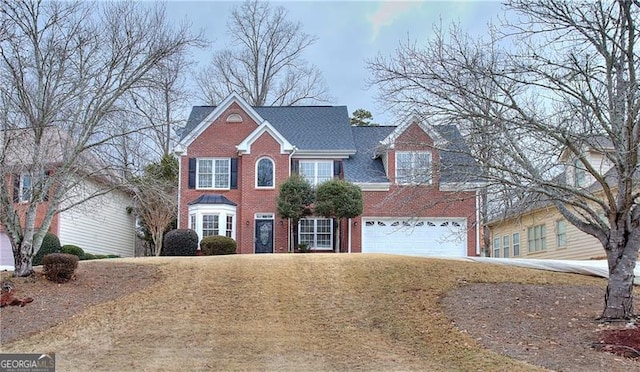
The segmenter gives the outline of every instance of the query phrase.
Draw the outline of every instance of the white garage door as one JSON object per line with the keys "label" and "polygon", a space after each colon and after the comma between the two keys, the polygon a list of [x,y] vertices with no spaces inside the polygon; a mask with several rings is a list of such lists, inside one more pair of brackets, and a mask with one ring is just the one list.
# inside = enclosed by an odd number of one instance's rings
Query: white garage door
{"label": "white garage door", "polygon": [[13,270],[14,262],[12,249],[10,243],[8,236],[4,232],[0,232],[0,270],[8,269]]}
{"label": "white garage door", "polygon": [[441,219],[389,218],[364,218],[362,232],[362,253],[385,253],[424,256],[467,256],[467,239],[466,222],[465,218]]}

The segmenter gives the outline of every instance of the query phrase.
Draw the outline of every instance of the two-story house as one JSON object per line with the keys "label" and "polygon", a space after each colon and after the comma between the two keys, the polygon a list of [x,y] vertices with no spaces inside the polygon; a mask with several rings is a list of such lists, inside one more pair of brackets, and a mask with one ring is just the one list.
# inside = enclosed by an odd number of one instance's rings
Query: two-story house
{"label": "two-story house", "polygon": [[[442,256],[473,256],[479,254],[476,221],[476,186],[468,176],[477,170],[474,161],[460,150],[465,143],[455,126],[432,127],[416,118],[398,126],[358,127],[350,125],[347,108],[343,106],[252,107],[234,93],[216,106],[198,106],[193,108],[176,150],[180,158],[179,210],[178,224],[180,228],[192,228],[201,237],[212,235],[225,235],[237,240],[239,253],[292,252],[289,228],[297,229],[300,243],[307,244],[313,251],[331,251],[338,245],[341,252],[371,252]],[[340,224],[341,233],[336,234],[331,220],[318,216],[305,217],[296,227],[277,215],[278,186],[293,173],[301,173],[313,186],[335,177],[360,185],[363,192],[363,215]]]}
{"label": "two-story house", "polygon": [[[134,216],[127,211],[131,204],[131,196],[126,192],[113,188],[105,178],[96,175],[89,165],[100,160],[90,154],[83,154],[81,164],[67,181],[75,185],[66,193],[59,206],[47,231],[57,235],[63,245],[68,244],[77,245],[88,253],[97,254],[113,254],[125,257],[134,256],[136,235]],[[46,152],[47,161],[42,164],[33,165],[31,158],[33,145],[30,141],[30,131],[18,129],[10,131],[0,131],[0,143],[7,144],[3,151],[3,167],[0,177],[4,183],[5,198],[13,203],[13,210],[24,222],[27,206],[31,204],[36,204],[35,226],[40,227],[50,204],[49,195],[40,195],[39,183],[44,181],[49,177],[54,177],[63,159],[63,146],[67,146],[70,141],[62,130],[49,126],[43,133],[44,138],[40,151]],[[0,267],[10,269],[15,265],[12,248],[6,228],[0,222]],[[78,205],[81,200],[88,199],[89,195],[95,196]]]}
{"label": "two-story house", "polygon": [[[606,257],[601,243],[595,237],[583,232],[571,224],[560,213],[551,201],[536,194],[524,196],[524,200],[519,203],[520,208],[516,207],[487,224],[490,229],[492,246],[491,256],[503,258],[577,259],[593,259]],[[587,172],[583,161],[570,151],[565,149],[561,154],[559,159],[565,170],[556,177],[555,182],[566,185],[571,188],[581,189],[597,198],[602,196],[602,190],[591,173]],[[611,141],[604,137],[589,138],[593,145],[583,144],[579,149],[584,160],[599,174],[604,175],[609,182],[615,180],[612,164],[606,154],[613,150]],[[603,214],[602,220],[607,221]],[[615,186],[615,181],[609,183]]]}

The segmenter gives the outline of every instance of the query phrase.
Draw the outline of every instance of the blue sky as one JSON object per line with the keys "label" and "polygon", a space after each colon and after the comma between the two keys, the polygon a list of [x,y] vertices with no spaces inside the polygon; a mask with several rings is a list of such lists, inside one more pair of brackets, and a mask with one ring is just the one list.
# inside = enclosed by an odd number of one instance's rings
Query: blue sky
{"label": "blue sky", "polygon": [[[301,22],[306,33],[316,36],[319,40],[305,51],[304,58],[318,66],[326,82],[329,94],[333,99],[329,104],[347,106],[350,113],[359,108],[365,108],[373,113],[374,121],[386,124],[398,124],[382,105],[375,102],[376,88],[366,88],[366,80],[370,75],[365,62],[379,53],[384,56],[391,55],[400,41],[414,40],[421,44],[431,37],[434,24],[448,25],[453,22],[457,22],[472,35],[486,32],[488,21],[497,19],[502,12],[500,3],[496,1],[469,1],[302,1],[272,2],[286,8],[289,13],[288,20]],[[214,50],[224,48],[227,42],[226,23],[231,9],[240,3],[232,1],[168,1],[167,8],[170,17],[177,20],[186,18],[195,30],[202,29],[211,43],[210,47],[193,55],[197,62],[207,64]],[[193,105],[203,104],[196,100]]]}

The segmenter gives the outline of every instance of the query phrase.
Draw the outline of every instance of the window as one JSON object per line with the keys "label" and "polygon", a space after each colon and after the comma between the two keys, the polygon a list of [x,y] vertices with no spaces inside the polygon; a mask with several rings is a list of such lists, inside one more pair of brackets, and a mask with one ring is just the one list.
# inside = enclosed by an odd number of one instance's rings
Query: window
{"label": "window", "polygon": [[493,244],[493,248],[494,254],[493,252],[493,257],[500,257],[500,238],[498,237],[494,237]]}
{"label": "window", "polygon": [[509,256],[510,242],[510,237],[509,235],[505,235],[503,238],[503,256],[504,258],[508,258],[510,255]]}
{"label": "window", "polygon": [[431,171],[430,167],[431,157],[431,152],[396,152],[396,182],[399,184],[417,183],[422,184],[431,182]]}
{"label": "window", "polygon": [[27,174],[22,174],[20,177],[19,198],[19,201],[23,202],[30,201],[33,184],[33,179],[31,175]]}
{"label": "window", "polygon": [[189,223],[190,229],[196,231],[197,224],[196,221],[196,214],[190,214],[189,217]]}
{"label": "window", "polygon": [[556,222],[556,241],[557,247],[566,247],[567,243],[566,228],[566,224],[565,220],[559,220],[557,221]]}
{"label": "window", "polygon": [[309,248],[331,250],[333,238],[332,231],[332,219],[316,218],[318,219],[304,219],[300,220],[299,229],[299,244],[306,244]]}
{"label": "window", "polygon": [[584,167],[584,166],[579,158],[574,159],[574,172],[575,170],[574,177],[574,186],[576,186],[581,187],[586,185],[586,171]]}
{"label": "window", "polygon": [[528,228],[528,248],[529,252],[534,252],[539,251],[546,250],[546,228],[544,224],[540,225],[533,226]]}
{"label": "window", "polygon": [[230,237],[232,237],[233,231],[233,217],[229,215],[227,215],[226,218],[226,231],[225,236]]}
{"label": "window", "polygon": [[513,256],[515,257],[520,255],[520,238],[519,233],[515,233],[514,232],[512,241],[513,245]]}
{"label": "window", "polygon": [[306,179],[307,179],[312,186],[316,186],[320,184],[333,178],[333,161],[299,161],[299,173]]}
{"label": "window", "polygon": [[214,235],[218,235],[219,229],[219,215],[202,215],[202,236],[204,237]]}
{"label": "window", "polygon": [[209,189],[213,188],[218,189],[226,189],[230,188],[230,158],[225,158],[221,159],[197,159],[197,188],[204,189]]}
{"label": "window", "polygon": [[274,188],[274,165],[272,160],[267,158],[262,158],[257,162],[256,169],[256,187],[261,188]]}

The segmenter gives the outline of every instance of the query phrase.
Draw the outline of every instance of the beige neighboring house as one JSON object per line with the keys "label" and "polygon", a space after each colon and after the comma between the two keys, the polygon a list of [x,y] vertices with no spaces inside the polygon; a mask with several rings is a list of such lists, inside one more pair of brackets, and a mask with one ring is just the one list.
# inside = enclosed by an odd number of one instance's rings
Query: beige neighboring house
{"label": "beige neighboring house", "polygon": [[[503,217],[492,220],[487,224],[490,230],[491,242],[491,256],[504,258],[566,259],[570,260],[603,259],[606,255],[602,244],[594,237],[581,231],[567,221],[553,205],[552,201],[538,200],[527,201],[519,210],[508,210]],[[599,187],[595,183],[595,178],[589,173],[585,171],[581,162],[570,152],[564,151],[559,159],[565,164],[565,171],[558,178],[569,185],[582,188],[597,195]],[[605,138],[596,140],[597,148],[585,146],[581,149],[589,162],[600,174],[605,174],[607,179],[611,179],[610,172],[612,165],[605,156],[605,152],[613,149],[609,141]],[[607,220],[602,216],[603,221]]]}
{"label": "beige neighboring house", "polygon": [[[79,246],[87,253],[106,255],[110,254],[126,257],[134,256],[136,235],[135,217],[127,211],[131,204],[131,196],[122,190],[113,189],[105,177],[87,173],[87,165],[100,160],[89,154],[82,162],[84,169],[78,169],[73,178],[75,186],[66,193],[60,204],[59,211],[52,221],[49,231],[57,235],[62,245],[70,244]],[[24,218],[24,209],[31,194],[30,187],[40,178],[53,176],[60,165],[59,156],[63,155],[58,151],[53,151],[49,156],[50,161],[42,175],[35,175],[29,164],[23,161],[10,161],[0,174],[0,180],[5,183],[8,198],[13,201],[15,210]],[[0,222],[0,269],[12,269],[14,265],[12,248],[4,226]],[[48,197],[44,195],[38,204],[36,219],[36,226],[41,223],[49,202]],[[59,143],[64,136],[58,130],[51,128],[48,132],[49,143]],[[68,209],[68,207],[87,197],[89,195],[97,195],[88,201]],[[17,158],[16,154],[4,148],[6,154]],[[24,137],[20,136],[19,148],[25,148],[22,144]],[[0,138],[5,134],[0,131]]]}

